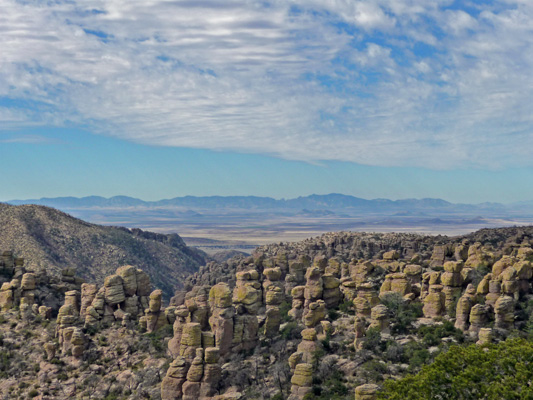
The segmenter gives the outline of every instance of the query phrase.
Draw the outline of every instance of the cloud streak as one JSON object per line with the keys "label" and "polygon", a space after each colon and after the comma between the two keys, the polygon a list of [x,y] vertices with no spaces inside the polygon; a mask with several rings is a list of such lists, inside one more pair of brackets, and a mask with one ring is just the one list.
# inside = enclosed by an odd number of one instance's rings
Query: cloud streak
{"label": "cloud streak", "polygon": [[395,1],[300,0],[263,2],[247,1],[164,1],[136,2],[117,0],[74,2],[23,2],[3,0],[0,21],[0,125],[6,129],[37,124],[56,125],[83,124],[96,132],[151,145],[202,148],[269,154],[283,158],[309,161],[340,160],[372,165],[429,167],[438,169],[531,166],[533,162],[527,149],[533,145],[533,115],[530,111],[533,97],[533,6],[523,1],[497,1],[484,6],[464,2],[459,9],[450,1],[399,0]]}

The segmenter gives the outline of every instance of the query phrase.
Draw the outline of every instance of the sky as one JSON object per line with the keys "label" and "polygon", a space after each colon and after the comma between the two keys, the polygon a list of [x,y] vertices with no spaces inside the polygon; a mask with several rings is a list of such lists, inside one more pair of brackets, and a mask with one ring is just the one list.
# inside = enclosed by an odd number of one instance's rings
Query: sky
{"label": "sky", "polygon": [[146,0],[24,1],[0,0],[0,201],[43,197],[99,195],[127,195],[149,200],[188,195],[257,195],[284,198],[335,192],[366,198],[410,198],[437,197],[456,202],[512,201],[533,200],[533,2],[528,0],[462,1],[436,0],[309,0],[262,1]]}

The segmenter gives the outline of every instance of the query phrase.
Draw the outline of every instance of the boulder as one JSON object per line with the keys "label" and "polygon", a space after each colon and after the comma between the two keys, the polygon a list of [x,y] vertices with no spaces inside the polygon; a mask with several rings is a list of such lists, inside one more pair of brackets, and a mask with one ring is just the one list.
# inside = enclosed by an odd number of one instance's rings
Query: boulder
{"label": "boulder", "polygon": [[105,302],[111,305],[115,305],[121,303],[125,300],[125,295],[122,278],[118,275],[111,275],[106,278],[104,282],[105,294]]}
{"label": "boulder", "polygon": [[116,270],[116,274],[122,278],[123,282],[124,291],[126,296],[132,296],[137,294],[138,285],[137,282],[137,275],[138,275],[136,267],[129,265],[124,266],[120,267]]}
{"label": "boulder", "polygon": [[374,384],[365,384],[355,388],[355,400],[377,400],[377,395],[379,388],[380,387]]}

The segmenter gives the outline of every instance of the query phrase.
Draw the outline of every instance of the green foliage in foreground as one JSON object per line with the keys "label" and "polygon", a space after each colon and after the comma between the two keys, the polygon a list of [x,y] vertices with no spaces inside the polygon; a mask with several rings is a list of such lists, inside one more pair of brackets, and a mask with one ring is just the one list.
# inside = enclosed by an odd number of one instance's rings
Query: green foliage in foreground
{"label": "green foliage in foreground", "polygon": [[410,375],[398,381],[387,381],[384,386],[384,390],[379,394],[379,399],[398,400],[424,400],[431,399],[456,400],[477,399],[496,400],[533,399],[533,343],[524,339],[509,339],[501,344],[485,346],[471,345],[467,347],[453,346],[448,351],[437,356],[434,363],[423,367],[417,375]]}

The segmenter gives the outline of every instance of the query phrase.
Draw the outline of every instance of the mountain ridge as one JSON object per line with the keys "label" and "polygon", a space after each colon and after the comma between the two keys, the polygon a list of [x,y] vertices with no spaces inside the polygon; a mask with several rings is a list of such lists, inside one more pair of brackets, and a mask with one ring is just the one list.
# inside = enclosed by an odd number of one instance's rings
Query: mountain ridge
{"label": "mountain ridge", "polygon": [[373,199],[368,199],[337,193],[323,195],[314,194],[290,199],[275,199],[271,197],[251,196],[185,196],[153,201],[145,201],[137,198],[126,196],[113,196],[108,198],[100,196],[43,198],[37,199],[15,200],[6,201],[13,205],[32,204],[66,208],[121,207],[168,207],[217,208],[268,209],[382,209],[405,209],[420,208],[444,210],[449,209],[484,209],[488,208],[505,209],[517,206],[523,207],[533,205],[533,202],[522,202],[507,204],[488,202],[476,204],[452,203],[439,198],[412,198],[393,200],[381,198]]}

